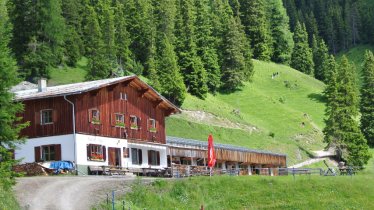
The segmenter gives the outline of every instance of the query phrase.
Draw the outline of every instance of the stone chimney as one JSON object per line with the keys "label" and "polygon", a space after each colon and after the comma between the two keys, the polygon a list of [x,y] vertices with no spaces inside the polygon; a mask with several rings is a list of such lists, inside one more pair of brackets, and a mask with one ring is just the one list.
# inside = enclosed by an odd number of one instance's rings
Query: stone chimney
{"label": "stone chimney", "polygon": [[47,80],[44,78],[40,78],[38,81],[38,92],[45,92],[47,89]]}

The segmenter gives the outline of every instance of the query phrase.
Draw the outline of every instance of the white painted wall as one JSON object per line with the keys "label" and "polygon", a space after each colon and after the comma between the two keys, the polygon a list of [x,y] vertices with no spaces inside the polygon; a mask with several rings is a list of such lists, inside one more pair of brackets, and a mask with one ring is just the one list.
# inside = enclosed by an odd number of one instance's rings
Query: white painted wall
{"label": "white painted wall", "polygon": [[[123,158],[123,147],[128,147],[127,141],[126,139],[112,138],[97,136],[88,135],[80,134],[76,134],[77,154],[77,164],[80,165],[106,166],[108,165],[108,147],[120,148],[121,150],[121,165],[122,167],[126,167],[128,159],[130,158]],[[107,156],[106,161],[103,162],[99,161],[95,161],[87,160],[87,144],[97,144],[101,145],[106,146],[106,152]]]}
{"label": "white painted wall", "polygon": [[[77,156],[76,165],[85,165],[108,166],[108,147],[120,148],[121,152],[121,166],[131,168],[149,168],[148,161],[148,150],[160,151],[160,166],[151,166],[151,168],[167,168],[167,147],[162,145],[128,143],[126,139],[112,138],[80,134],[76,134],[76,150]],[[66,135],[27,139],[25,144],[18,145],[18,149],[15,150],[15,159],[21,159],[21,163],[35,162],[34,147],[39,146],[53,144],[61,144],[61,160],[75,161],[74,154],[74,134]],[[106,146],[106,151],[107,157],[105,162],[87,160],[87,144],[97,144]],[[142,157],[143,161],[142,165],[133,165],[131,161],[131,148],[135,148],[142,149]],[[129,158],[123,158],[123,147],[129,148]]]}
{"label": "white painted wall", "polygon": [[45,145],[54,144],[61,144],[61,159],[63,160],[74,161],[74,139],[72,134],[68,135],[62,135],[58,136],[44,137],[28,139],[26,140],[25,144],[23,144],[17,145],[17,149],[15,151],[15,158],[17,159],[21,159],[21,163],[26,163],[35,162],[35,154],[34,147]]}
{"label": "white painted wall", "polygon": [[[128,143],[128,145],[130,149],[130,159],[126,164],[128,163],[128,167],[131,168],[150,168],[148,167],[160,169],[168,167],[167,166],[167,160],[166,145],[164,146],[160,145],[144,144],[132,143]],[[148,163],[148,150],[152,150],[159,151],[160,153],[160,166],[149,166]],[[141,165],[133,165],[131,161],[131,148],[143,149],[142,150],[142,159],[143,161]]]}

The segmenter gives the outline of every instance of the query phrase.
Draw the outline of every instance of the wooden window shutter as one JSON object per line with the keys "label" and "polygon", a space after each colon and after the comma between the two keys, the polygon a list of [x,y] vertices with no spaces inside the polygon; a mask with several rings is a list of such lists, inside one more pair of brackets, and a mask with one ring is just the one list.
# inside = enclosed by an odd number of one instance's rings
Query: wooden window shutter
{"label": "wooden window shutter", "polygon": [[160,165],[160,152],[159,151],[155,152],[157,153],[157,161],[156,165]]}
{"label": "wooden window shutter", "polygon": [[35,112],[35,121],[34,119],[35,125],[40,125],[41,121],[41,116],[39,111],[37,112]]}
{"label": "wooden window shutter", "polygon": [[111,120],[110,118],[111,124],[112,126],[116,126],[116,113],[112,113],[111,116]]}
{"label": "wooden window shutter", "polygon": [[106,147],[104,146],[102,147],[103,151],[103,158],[105,162],[106,160]]}
{"label": "wooden window shutter", "polygon": [[90,145],[88,143],[87,146],[87,159],[90,159],[91,157],[90,149]]}
{"label": "wooden window shutter", "polygon": [[140,166],[142,163],[142,151],[140,148],[138,151],[139,163]]}
{"label": "wooden window shutter", "polygon": [[52,110],[52,122],[56,123],[58,120],[58,114],[57,110]]}
{"label": "wooden window shutter", "polygon": [[40,162],[41,160],[41,153],[39,145],[38,147],[34,147],[35,161],[36,162]]}
{"label": "wooden window shutter", "polygon": [[88,122],[92,122],[92,109],[88,109]]}
{"label": "wooden window shutter", "polygon": [[152,160],[151,156],[152,152],[151,150],[148,150],[148,164],[151,165],[152,165]]}
{"label": "wooden window shutter", "polygon": [[61,159],[61,144],[56,144],[55,146],[54,144],[55,154],[55,159],[56,161],[60,161]]}
{"label": "wooden window shutter", "polygon": [[141,118],[139,117],[137,117],[137,123],[138,129],[141,129]]}

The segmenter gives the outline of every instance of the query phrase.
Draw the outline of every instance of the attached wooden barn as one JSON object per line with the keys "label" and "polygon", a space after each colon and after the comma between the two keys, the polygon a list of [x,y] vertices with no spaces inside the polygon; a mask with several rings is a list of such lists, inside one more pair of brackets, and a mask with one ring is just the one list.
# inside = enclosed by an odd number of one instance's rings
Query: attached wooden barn
{"label": "attached wooden barn", "polygon": [[[215,143],[214,147],[217,160],[215,170],[218,171],[240,171],[241,174],[262,174],[273,173],[268,170],[264,172],[260,169],[265,168],[283,168],[287,166],[287,155],[267,151],[257,150],[232,145]],[[205,167],[207,160],[207,142],[200,141],[176,137],[167,136],[166,141],[168,148],[167,155],[168,153],[168,161],[169,165],[180,168],[187,165],[192,167],[192,168],[200,166]]]}

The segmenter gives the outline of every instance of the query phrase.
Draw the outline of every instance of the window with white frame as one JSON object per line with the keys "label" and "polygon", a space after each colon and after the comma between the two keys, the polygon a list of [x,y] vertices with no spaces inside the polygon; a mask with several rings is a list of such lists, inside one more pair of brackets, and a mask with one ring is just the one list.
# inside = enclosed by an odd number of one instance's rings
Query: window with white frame
{"label": "window with white frame", "polygon": [[105,146],[101,145],[93,144],[88,144],[87,147],[87,159],[93,161],[105,161],[105,151]]}
{"label": "window with white frame", "polygon": [[151,118],[148,120],[148,130],[151,132],[156,132],[157,131],[156,128],[156,120]]}
{"label": "window with white frame", "polygon": [[41,110],[40,114],[41,124],[41,125],[52,124],[53,124],[53,110],[51,109],[47,109],[45,110]]}
{"label": "window with white frame", "polygon": [[125,127],[124,114],[119,113],[115,113],[115,126],[118,127]]}
{"label": "window with white frame", "polygon": [[132,164],[135,165],[141,165],[142,163],[142,150],[137,148],[131,148],[131,156]]}
{"label": "window with white frame", "polygon": [[148,150],[148,163],[149,165],[158,166],[160,165],[160,152],[158,151],[152,150]]}
{"label": "window with white frame", "polygon": [[125,100],[126,102],[127,98],[127,94],[123,92],[120,93],[120,98],[121,100]]}
{"label": "window with white frame", "polygon": [[130,118],[130,128],[133,129],[138,129],[138,120],[139,120],[137,116],[133,115],[131,115]]}

